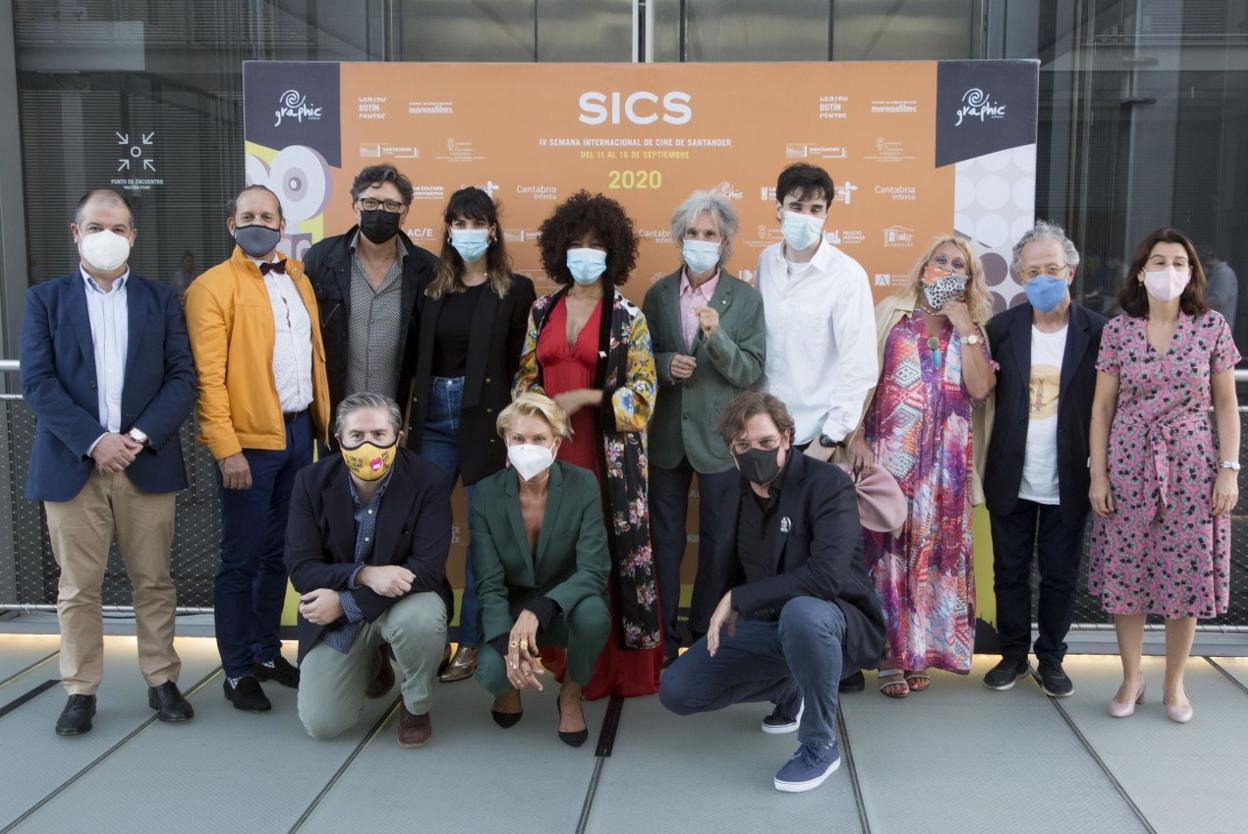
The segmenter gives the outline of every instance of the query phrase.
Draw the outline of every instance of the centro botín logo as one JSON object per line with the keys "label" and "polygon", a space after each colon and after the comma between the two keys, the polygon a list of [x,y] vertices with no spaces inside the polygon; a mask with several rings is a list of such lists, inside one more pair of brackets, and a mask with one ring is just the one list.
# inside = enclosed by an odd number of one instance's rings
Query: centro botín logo
{"label": "centro bot\u00edn logo", "polygon": [[970,88],[963,94],[961,106],[957,109],[955,127],[961,126],[965,117],[977,118],[982,122],[988,119],[1005,119],[1006,105],[995,101],[986,93],[978,88]]}
{"label": "centro bot\u00edn logo", "polygon": [[322,119],[322,107],[307,103],[307,96],[294,89],[283,92],[279,100],[279,106],[275,112],[276,119],[274,127],[280,127],[284,119],[293,119],[301,123],[306,119],[310,121]]}

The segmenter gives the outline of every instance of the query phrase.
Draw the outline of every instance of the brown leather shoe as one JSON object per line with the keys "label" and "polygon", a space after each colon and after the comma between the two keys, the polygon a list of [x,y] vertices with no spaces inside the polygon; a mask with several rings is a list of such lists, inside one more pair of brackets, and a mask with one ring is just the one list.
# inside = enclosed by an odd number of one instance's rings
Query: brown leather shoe
{"label": "brown leather shoe", "polygon": [[399,746],[405,748],[415,748],[424,746],[430,741],[432,731],[430,714],[413,715],[401,701],[401,713],[397,728],[397,738]]}
{"label": "brown leather shoe", "polygon": [[395,682],[395,675],[391,661],[389,646],[383,642],[379,647],[380,665],[376,674],[366,687],[366,696],[371,699],[378,699],[388,694]]}
{"label": "brown leather shoe", "polygon": [[478,651],[477,647],[468,647],[460,645],[446,670],[438,676],[440,681],[446,683],[460,681],[472,677],[475,671]]}

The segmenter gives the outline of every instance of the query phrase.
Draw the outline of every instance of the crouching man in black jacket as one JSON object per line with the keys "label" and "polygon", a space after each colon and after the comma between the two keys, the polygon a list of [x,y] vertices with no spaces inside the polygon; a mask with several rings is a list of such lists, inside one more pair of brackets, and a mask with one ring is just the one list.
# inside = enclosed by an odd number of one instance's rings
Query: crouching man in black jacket
{"label": "crouching man in black jacket", "polygon": [[741,473],[740,490],[726,497],[719,514],[720,543],[713,555],[717,594],[722,594],[706,634],[663,674],[659,696],[665,707],[681,715],[720,709],[737,702],[772,701],[776,709],[761,723],[764,733],[798,732],[798,753],[776,773],[774,787],[783,792],[803,792],[819,786],[841,763],[834,730],[839,681],[847,667],[875,667],[881,655],[884,638],[884,620],[863,560],[862,534],[853,482],[839,467],[792,452],[793,422],[785,405],[773,395],[747,391],[734,399],[721,416],[720,429]]}

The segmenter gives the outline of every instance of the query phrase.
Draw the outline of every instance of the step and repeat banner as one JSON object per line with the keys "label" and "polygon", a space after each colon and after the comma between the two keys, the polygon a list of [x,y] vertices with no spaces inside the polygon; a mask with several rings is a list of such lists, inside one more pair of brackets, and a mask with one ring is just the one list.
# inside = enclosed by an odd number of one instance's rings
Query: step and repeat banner
{"label": "step and repeat banner", "polygon": [[[416,191],[405,229],[414,241],[437,254],[446,238],[440,215],[451,193],[469,184],[487,190],[500,204],[506,240],[518,271],[533,278],[540,294],[555,288],[540,269],[538,227],[558,203],[581,188],[618,199],[632,218],[641,241],[638,268],[623,291],[639,305],[650,284],[680,267],[679,251],[669,235],[672,211],[694,190],[716,191],[731,200],[742,220],[729,269],[752,281],[760,250],[780,240],[774,187],[781,168],[798,161],[824,166],[838,187],[826,224],[827,239],[863,264],[878,300],[902,286],[931,237],[953,230],[969,239],[983,258],[995,305],[1001,310],[1022,297],[1008,267],[1011,245],[1033,222],[1038,63],[1031,61],[694,64],[477,64],[249,62],[244,65],[246,182],[266,185],[279,195],[288,223],[281,249],[296,259],[322,237],[343,232],[355,223],[349,191],[354,174],[366,165],[391,162],[410,178]],[[981,619],[993,620],[988,536],[977,534]],[[461,578],[466,527],[462,503],[458,503],[451,578]]]}

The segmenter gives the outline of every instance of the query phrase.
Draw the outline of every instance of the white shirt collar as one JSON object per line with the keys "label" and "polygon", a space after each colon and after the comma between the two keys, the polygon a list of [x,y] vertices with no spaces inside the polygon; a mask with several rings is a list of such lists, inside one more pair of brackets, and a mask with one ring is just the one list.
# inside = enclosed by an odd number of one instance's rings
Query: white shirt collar
{"label": "white shirt collar", "polygon": [[[80,264],[80,273],[88,290],[92,290],[103,294],[107,294],[94,279],[87,272]],[[130,273],[128,266],[123,274],[113,282],[111,291],[116,291],[124,288],[128,280]]]}

